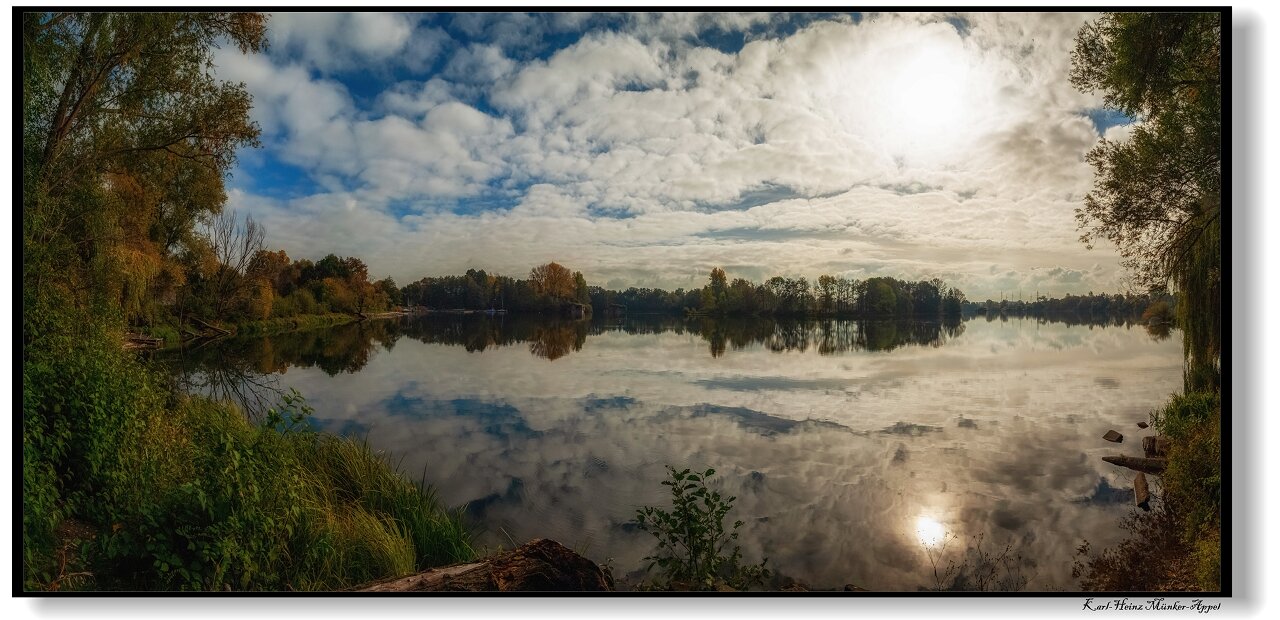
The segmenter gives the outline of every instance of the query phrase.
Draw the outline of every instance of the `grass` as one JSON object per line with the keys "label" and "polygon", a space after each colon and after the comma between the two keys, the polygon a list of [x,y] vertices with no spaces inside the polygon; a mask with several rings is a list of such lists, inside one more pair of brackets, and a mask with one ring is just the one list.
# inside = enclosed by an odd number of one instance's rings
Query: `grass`
{"label": "grass", "polygon": [[[459,512],[446,510],[430,491],[402,476],[393,464],[366,443],[313,431],[304,423],[308,412],[301,399],[289,397],[257,425],[232,405],[168,392],[159,375],[118,347],[118,334],[93,329],[71,334],[60,319],[57,330],[28,329],[23,364],[23,527],[24,589],[36,591],[74,587],[93,590],[335,590],[475,557]],[[91,531],[71,542],[60,531]]]}
{"label": "grass", "polygon": [[403,575],[422,569],[470,559],[474,554],[458,513],[444,510],[435,498],[399,474],[386,459],[361,441],[308,431],[286,431],[250,424],[234,407],[197,398],[185,398],[156,430],[144,434],[128,458],[137,467],[139,486],[148,489],[138,505],[126,507],[120,519],[110,523],[98,519],[99,542],[92,559],[97,585],[112,589],[205,590],[338,590],[381,578]]}
{"label": "grass", "polygon": [[237,335],[258,335],[310,329],[339,325],[352,322],[358,318],[353,315],[338,313],[326,313],[328,314],[303,315],[240,323],[235,325],[235,331]]}

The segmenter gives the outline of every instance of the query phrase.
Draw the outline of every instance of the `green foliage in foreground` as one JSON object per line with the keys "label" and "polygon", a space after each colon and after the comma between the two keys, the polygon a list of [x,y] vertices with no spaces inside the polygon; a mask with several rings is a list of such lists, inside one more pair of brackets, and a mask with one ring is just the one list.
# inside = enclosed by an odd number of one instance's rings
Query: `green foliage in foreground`
{"label": "green foliage in foreground", "polygon": [[672,511],[645,506],[636,512],[639,528],[653,535],[658,541],[658,553],[647,557],[649,570],[656,565],[662,569],[665,582],[658,587],[680,590],[711,590],[722,584],[740,590],[762,584],[770,575],[766,558],[758,565],[741,565],[741,549],[736,545],[726,554],[727,545],[738,538],[738,530],[744,523],[736,520],[729,532],[725,530],[724,519],[736,498],[731,496],[726,499],[720,493],[709,488],[706,482],[716,473],[713,468],[699,474],[686,469],[680,471],[668,466],[671,479],[661,483],[672,490]]}
{"label": "green foliage in foreground", "polygon": [[309,430],[304,421],[309,410],[294,394],[256,426],[232,406],[168,392],[145,366],[119,349],[119,341],[106,334],[75,339],[53,331],[31,348],[23,367],[24,391],[24,586],[32,591],[57,587],[68,567],[62,565],[56,528],[65,518],[89,525],[98,535],[80,547],[78,570],[92,574],[89,588],[143,590],[332,590],[474,557],[470,539],[457,513],[444,510],[434,496],[408,480],[366,444]]}
{"label": "green foliage in foreground", "polygon": [[1168,457],[1168,467],[1162,479],[1165,501],[1178,510],[1182,538],[1191,548],[1195,561],[1196,577],[1203,589],[1219,590],[1221,567],[1221,505],[1222,497],[1221,406],[1220,395],[1215,392],[1194,392],[1175,396],[1168,404],[1153,415],[1153,427],[1173,441]]}

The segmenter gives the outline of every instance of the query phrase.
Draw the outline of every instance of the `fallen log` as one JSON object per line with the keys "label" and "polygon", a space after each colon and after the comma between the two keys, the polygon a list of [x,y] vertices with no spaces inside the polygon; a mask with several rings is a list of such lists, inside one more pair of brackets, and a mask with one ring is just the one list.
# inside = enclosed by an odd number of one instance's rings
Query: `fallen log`
{"label": "fallen log", "polygon": [[164,340],[161,338],[150,337],[142,334],[134,333],[126,333],[124,337],[127,343],[131,343],[140,347],[157,347],[163,344]]}
{"label": "fallen log", "polygon": [[1160,458],[1148,458],[1124,456],[1105,456],[1101,459],[1106,462],[1128,468],[1137,471],[1155,475],[1163,473],[1167,465],[1166,459]]}
{"label": "fallen log", "polygon": [[612,577],[593,562],[552,540],[537,539],[510,551],[476,561],[432,569],[410,576],[386,580],[357,588],[358,592],[458,592],[579,591],[612,591],[614,587]]}
{"label": "fallen log", "polygon": [[190,317],[191,321],[192,321],[207,329],[215,331],[225,335],[231,335],[232,332],[219,327],[195,317]]}
{"label": "fallen log", "polygon": [[126,332],[123,336],[123,341],[122,345],[125,350],[150,349],[159,349],[165,341],[161,338],[156,338],[133,332]]}
{"label": "fallen log", "polygon": [[1134,481],[1135,505],[1145,511],[1151,510],[1149,504],[1150,498],[1148,484],[1146,479],[1146,475],[1142,472],[1138,472],[1135,476]]}

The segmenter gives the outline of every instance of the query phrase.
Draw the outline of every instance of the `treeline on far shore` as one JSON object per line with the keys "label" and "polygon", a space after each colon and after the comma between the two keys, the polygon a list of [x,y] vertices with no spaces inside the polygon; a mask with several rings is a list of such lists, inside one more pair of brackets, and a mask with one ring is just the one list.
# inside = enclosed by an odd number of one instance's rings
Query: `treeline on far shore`
{"label": "treeline on far shore", "polygon": [[533,269],[527,280],[471,269],[461,275],[425,277],[402,288],[399,297],[407,306],[435,310],[504,310],[515,313],[543,313],[566,303],[588,306],[594,315],[652,314],[721,316],[881,318],[914,318],[1027,317],[1076,323],[1172,323],[1177,300],[1167,292],[1067,295],[1056,299],[1038,294],[1035,300],[969,301],[962,291],[938,279],[911,281],[884,276],[859,280],[825,274],[812,281],[806,278],[775,276],[759,284],[743,278],[730,279],[724,269],[712,268],[706,284],[699,288],[668,290],[644,286],[617,290],[587,284],[584,275],[553,262]]}
{"label": "treeline on far shore", "polygon": [[582,274],[553,262],[533,269],[528,279],[522,280],[472,269],[461,275],[424,278],[401,289],[405,304],[423,308],[478,310],[494,309],[541,312],[567,302],[589,306],[595,316],[631,313],[718,316],[832,316],[876,318],[907,317],[960,317],[965,294],[939,280],[907,281],[884,276],[860,280],[823,275],[811,283],[807,278],[776,276],[758,284],[742,278],[729,279],[724,269],[712,268],[707,283],[701,288],[669,290],[631,287],[621,292],[587,284]]}
{"label": "treeline on far shore", "polygon": [[1057,299],[1039,295],[1033,300],[987,300],[983,302],[964,302],[963,315],[967,317],[975,316],[1025,318],[1035,318],[1076,323],[1125,323],[1140,322],[1152,325],[1173,325],[1177,298],[1164,291],[1154,291],[1144,294],[1095,294],[1091,292],[1085,295],[1068,294]]}

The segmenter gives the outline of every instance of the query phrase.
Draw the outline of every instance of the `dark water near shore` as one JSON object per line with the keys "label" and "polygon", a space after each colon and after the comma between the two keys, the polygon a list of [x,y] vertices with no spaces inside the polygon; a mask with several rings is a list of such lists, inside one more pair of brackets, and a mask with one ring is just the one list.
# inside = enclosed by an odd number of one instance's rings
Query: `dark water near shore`
{"label": "dark water near shore", "polygon": [[[934,584],[931,556],[942,567],[981,537],[984,551],[1010,547],[1029,590],[1076,589],[1070,573],[1074,549],[1087,537],[1096,548],[1120,540],[1119,520],[1132,503],[1128,474],[1099,460],[1102,455],[1136,451],[1138,421],[1182,385],[1179,333],[1156,339],[1143,328],[976,319],[962,323],[819,321],[726,321],[642,318],[576,323],[481,317],[417,317],[217,343],[164,356],[200,391],[235,397],[253,408],[272,400],[269,389],[296,388],[306,396],[321,430],[361,436],[394,455],[407,474],[426,477],[449,505],[464,505],[480,529],[480,544],[511,546],[540,536],[555,539],[599,562],[611,559],[616,576],[635,580],[654,539],[629,524],[639,506],[666,504],[665,465],[716,469],[725,491],[738,497],[733,515],[745,521],[740,542],[748,562],[766,556],[777,573],[823,589],[853,583],[872,590],[911,590]],[[1119,447],[1099,439],[1111,427],[1127,436]],[[938,527],[950,538],[945,547],[925,544]]]}

